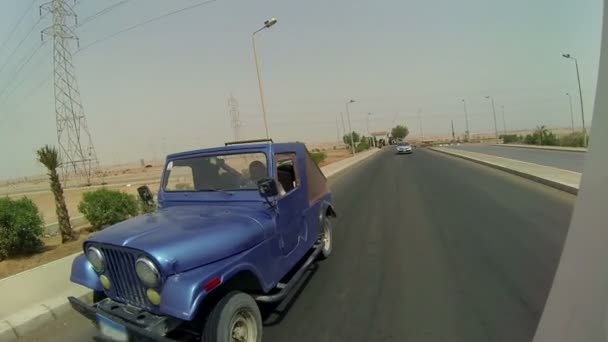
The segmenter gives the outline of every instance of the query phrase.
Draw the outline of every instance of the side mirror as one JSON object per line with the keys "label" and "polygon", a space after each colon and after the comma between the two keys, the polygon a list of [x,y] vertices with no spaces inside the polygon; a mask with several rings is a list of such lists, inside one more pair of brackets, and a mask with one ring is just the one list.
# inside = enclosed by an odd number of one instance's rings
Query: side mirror
{"label": "side mirror", "polygon": [[260,179],[257,183],[259,194],[266,199],[270,197],[277,196],[278,194],[278,190],[277,185],[274,179],[272,178],[262,178],[264,179]]}
{"label": "side mirror", "polygon": [[149,204],[153,204],[154,202],[153,196],[152,193],[147,185],[144,185],[137,188],[137,189],[139,196],[143,202]]}

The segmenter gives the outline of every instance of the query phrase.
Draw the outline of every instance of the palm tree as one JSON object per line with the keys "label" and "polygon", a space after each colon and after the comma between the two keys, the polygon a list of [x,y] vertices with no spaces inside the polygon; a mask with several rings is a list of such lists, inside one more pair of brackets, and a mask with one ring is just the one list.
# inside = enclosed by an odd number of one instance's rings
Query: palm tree
{"label": "palm tree", "polygon": [[60,164],[60,160],[58,152],[56,148],[51,146],[45,145],[45,146],[37,150],[37,160],[49,170],[48,176],[49,175],[51,190],[54,196],[56,207],[56,213],[62,238],[62,243],[69,241],[75,240],[75,236],[71,226],[68,212],[61,183],[57,171]]}

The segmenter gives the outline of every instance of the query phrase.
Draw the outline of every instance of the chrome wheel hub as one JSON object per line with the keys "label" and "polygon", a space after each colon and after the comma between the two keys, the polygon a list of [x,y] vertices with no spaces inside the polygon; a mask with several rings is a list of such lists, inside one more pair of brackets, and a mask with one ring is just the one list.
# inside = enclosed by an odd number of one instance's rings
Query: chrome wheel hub
{"label": "chrome wheel hub", "polygon": [[247,310],[243,309],[237,312],[233,317],[231,324],[231,332],[232,342],[255,342],[258,336],[257,327],[253,314]]}
{"label": "chrome wheel hub", "polygon": [[323,243],[323,248],[326,252],[327,251],[331,249],[331,230],[329,227],[328,223],[324,223],[323,228],[323,235],[322,239]]}

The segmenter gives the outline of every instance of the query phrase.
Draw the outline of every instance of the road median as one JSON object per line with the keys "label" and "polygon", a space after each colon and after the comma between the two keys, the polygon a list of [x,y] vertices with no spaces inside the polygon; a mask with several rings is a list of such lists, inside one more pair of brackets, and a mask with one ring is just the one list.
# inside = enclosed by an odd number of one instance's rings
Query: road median
{"label": "road median", "polygon": [[576,172],[510,159],[479,153],[446,148],[434,147],[431,150],[478,163],[510,173],[550,186],[554,188],[574,194],[578,193],[581,176],[581,174]]}
{"label": "road median", "polygon": [[[72,262],[79,253],[74,254],[0,280],[0,293],[8,294],[12,300],[3,303],[0,307],[0,342],[16,340],[27,333],[35,330],[48,321],[56,319],[63,312],[71,309],[67,300],[68,296],[79,297],[88,302],[92,301],[91,291],[86,288],[69,281]],[[359,153],[354,156],[337,161],[320,168],[326,177],[336,177],[341,172],[376,154],[380,149],[372,149]]]}

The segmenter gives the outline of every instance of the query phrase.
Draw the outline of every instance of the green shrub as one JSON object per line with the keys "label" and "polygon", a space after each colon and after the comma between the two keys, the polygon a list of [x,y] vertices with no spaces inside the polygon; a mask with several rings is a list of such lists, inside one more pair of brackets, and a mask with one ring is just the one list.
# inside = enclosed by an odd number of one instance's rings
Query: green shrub
{"label": "green shrub", "polygon": [[537,140],[535,139],[537,138],[530,134],[527,134],[524,139],[524,143],[527,144],[538,144]]}
{"label": "green shrub", "polygon": [[39,252],[43,246],[42,238],[44,229],[42,217],[36,205],[29,199],[25,197],[16,200],[8,198],[0,198],[0,260],[18,254]]}
{"label": "green shrub", "polygon": [[504,135],[500,135],[499,138],[501,138],[505,144],[516,143],[518,143],[522,141],[523,139],[524,138],[515,134],[506,134]]}
{"label": "green shrub", "polygon": [[310,153],[311,157],[316,164],[318,165],[323,162],[326,158],[327,157],[326,153],[322,152],[318,151],[320,152],[312,152]]}
{"label": "green shrub", "polygon": [[369,139],[368,137],[362,137],[359,143],[359,144],[356,145],[356,152],[361,152],[369,149],[370,148]]}
{"label": "green shrub", "polygon": [[92,226],[93,230],[98,230],[102,229],[106,226],[120,222],[132,216],[136,216],[139,211],[139,205],[138,201],[134,195],[125,193],[118,191],[103,188],[95,191],[89,192],[83,194],[83,200],[78,204],[78,209],[85,217]]}
{"label": "green shrub", "polygon": [[574,147],[584,147],[584,136],[582,132],[574,132],[560,138],[560,144],[561,146]]}

